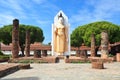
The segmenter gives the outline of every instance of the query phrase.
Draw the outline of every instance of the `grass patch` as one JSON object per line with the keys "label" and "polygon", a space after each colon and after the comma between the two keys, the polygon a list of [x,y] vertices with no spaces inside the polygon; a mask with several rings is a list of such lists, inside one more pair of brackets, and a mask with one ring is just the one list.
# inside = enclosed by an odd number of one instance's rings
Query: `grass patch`
{"label": "grass patch", "polygon": [[1,61],[3,59],[9,59],[10,57],[10,55],[5,55],[1,50],[0,53],[0,57]]}
{"label": "grass patch", "polygon": [[109,53],[108,57],[114,57],[114,55],[110,54]]}
{"label": "grass patch", "polygon": [[9,55],[0,55],[0,59],[9,59]]}
{"label": "grass patch", "polygon": [[31,63],[48,63],[48,62],[40,60],[19,60],[15,62],[18,63],[26,63],[24,64]]}
{"label": "grass patch", "polygon": [[0,55],[4,55],[2,51],[0,51]]}
{"label": "grass patch", "polygon": [[89,61],[72,61],[71,63],[83,64],[84,63],[92,63]]}

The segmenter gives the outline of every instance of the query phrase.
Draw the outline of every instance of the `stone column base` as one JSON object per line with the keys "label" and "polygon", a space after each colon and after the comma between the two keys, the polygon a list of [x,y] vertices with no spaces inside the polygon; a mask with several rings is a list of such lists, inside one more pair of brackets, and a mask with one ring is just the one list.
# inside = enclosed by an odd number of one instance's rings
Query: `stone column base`
{"label": "stone column base", "polygon": [[104,67],[103,62],[92,62],[92,68],[97,69],[104,69]]}

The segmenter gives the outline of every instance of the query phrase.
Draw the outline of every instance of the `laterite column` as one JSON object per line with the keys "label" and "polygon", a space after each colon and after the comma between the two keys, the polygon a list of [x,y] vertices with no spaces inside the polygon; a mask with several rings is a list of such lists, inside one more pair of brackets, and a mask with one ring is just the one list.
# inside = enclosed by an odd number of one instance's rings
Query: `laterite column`
{"label": "laterite column", "polygon": [[26,37],[25,50],[25,54],[26,52],[25,56],[28,57],[30,56],[30,31],[27,30],[26,33]]}
{"label": "laterite column", "polygon": [[12,58],[18,58],[19,50],[19,20],[18,19],[14,19],[13,22],[12,36]]}

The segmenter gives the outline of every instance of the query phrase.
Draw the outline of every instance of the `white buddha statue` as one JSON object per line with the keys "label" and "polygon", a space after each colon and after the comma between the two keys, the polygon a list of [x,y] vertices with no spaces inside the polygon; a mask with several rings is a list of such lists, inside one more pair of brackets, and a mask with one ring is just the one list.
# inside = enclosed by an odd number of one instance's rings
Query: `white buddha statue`
{"label": "white buddha statue", "polygon": [[64,24],[64,18],[60,12],[60,15],[58,16],[58,20],[55,26],[54,37],[54,51],[57,52],[58,55],[64,55],[64,54],[68,49],[68,33],[67,35],[68,30],[66,26]]}

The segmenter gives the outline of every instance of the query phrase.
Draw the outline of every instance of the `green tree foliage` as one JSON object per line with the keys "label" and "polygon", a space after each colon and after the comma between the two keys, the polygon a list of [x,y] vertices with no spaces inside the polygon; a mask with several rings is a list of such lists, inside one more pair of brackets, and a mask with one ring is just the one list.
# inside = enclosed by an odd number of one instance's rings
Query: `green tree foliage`
{"label": "green tree foliage", "polygon": [[[43,32],[42,29],[36,26],[28,25],[20,24],[19,27],[19,44],[22,52],[24,55],[25,42],[26,30],[29,30],[30,32],[30,43],[39,42],[43,42],[44,38]],[[12,25],[5,25],[5,26],[0,28],[0,41],[4,43],[4,44],[8,44],[12,42]]]}
{"label": "green tree foliage", "polygon": [[71,35],[71,45],[77,47],[81,45],[83,43],[85,43],[85,45],[90,46],[91,40],[91,34],[95,34],[96,41],[96,45],[98,45],[99,46],[101,42],[100,43],[101,39],[101,33],[104,29],[105,30],[108,32],[109,38],[109,42],[112,43],[120,41],[120,27],[119,26],[109,22],[105,21],[99,21],[101,22],[96,22],[88,24],[81,26],[80,26],[73,31]]}

